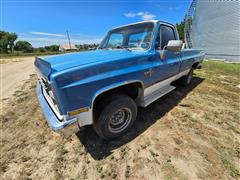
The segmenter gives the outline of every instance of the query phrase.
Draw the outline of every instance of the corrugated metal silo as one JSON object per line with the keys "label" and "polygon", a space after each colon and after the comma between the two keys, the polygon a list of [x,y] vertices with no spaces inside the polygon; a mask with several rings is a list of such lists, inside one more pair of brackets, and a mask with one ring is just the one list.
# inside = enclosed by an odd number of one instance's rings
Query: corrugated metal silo
{"label": "corrugated metal silo", "polygon": [[204,0],[193,0],[191,5],[186,16],[185,23],[185,41],[187,42],[187,46],[191,48],[203,49],[207,53],[207,57],[218,59],[224,59],[228,61],[233,61],[240,62],[240,1],[236,1]]}

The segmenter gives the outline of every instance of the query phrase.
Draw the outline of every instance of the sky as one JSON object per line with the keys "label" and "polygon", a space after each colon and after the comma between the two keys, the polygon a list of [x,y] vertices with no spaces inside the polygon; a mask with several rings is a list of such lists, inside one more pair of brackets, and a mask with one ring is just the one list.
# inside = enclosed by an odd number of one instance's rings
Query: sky
{"label": "sky", "polygon": [[67,43],[66,31],[69,32],[71,43],[77,44],[90,43],[99,43],[109,29],[122,25],[147,20],[155,19],[167,21],[173,23],[181,22],[190,4],[191,0],[120,0],[56,0],[0,0],[1,30],[10,32],[14,32],[18,34],[18,40],[27,40],[35,47],[56,44],[63,44]]}

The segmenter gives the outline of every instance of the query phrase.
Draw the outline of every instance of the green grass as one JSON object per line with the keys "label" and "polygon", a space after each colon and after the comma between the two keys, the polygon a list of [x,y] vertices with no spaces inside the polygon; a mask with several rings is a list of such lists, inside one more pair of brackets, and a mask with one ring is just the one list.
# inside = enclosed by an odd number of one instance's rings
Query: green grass
{"label": "green grass", "polygon": [[211,83],[218,86],[220,88],[228,89],[228,90],[237,92],[240,89],[236,86],[239,86],[240,78],[240,64],[234,63],[226,63],[219,61],[205,60],[203,63],[203,68],[200,70],[195,71],[196,75],[199,77],[203,78],[210,83]]}
{"label": "green grass", "polygon": [[206,60],[203,64],[204,68],[205,68],[215,73],[221,73],[221,72],[225,74],[225,73],[227,74],[231,73],[230,74],[240,75],[240,63],[224,63],[220,61],[216,61]]}
{"label": "green grass", "polygon": [[240,171],[237,167],[233,162],[232,157],[235,156],[236,156],[234,150],[232,149],[228,149],[223,146],[219,145],[221,144],[216,143],[215,146],[215,147],[219,154],[222,162],[224,166],[229,172],[232,177],[236,178],[240,178]]}
{"label": "green grass", "polygon": [[96,167],[96,171],[99,173],[101,173],[103,169],[103,167],[99,164],[97,164]]}
{"label": "green grass", "polygon": [[6,164],[2,163],[0,165],[0,172],[6,172],[6,171],[8,167]]}

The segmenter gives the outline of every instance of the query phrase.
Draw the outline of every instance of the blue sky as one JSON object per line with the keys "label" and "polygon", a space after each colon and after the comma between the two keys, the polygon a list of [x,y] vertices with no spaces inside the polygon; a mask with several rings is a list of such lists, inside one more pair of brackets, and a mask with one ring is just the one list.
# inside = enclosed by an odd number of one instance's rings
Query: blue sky
{"label": "blue sky", "polygon": [[78,44],[85,43],[98,43],[109,29],[117,26],[149,19],[158,19],[168,21],[172,23],[180,22],[184,17],[184,15],[190,3],[190,0],[147,0],[127,0],[88,0],[90,1],[82,0],[19,0],[1,0],[1,30],[12,32],[16,32],[21,40],[27,40],[35,47],[53,44],[63,44],[67,42],[66,31],[68,29],[72,43]]}

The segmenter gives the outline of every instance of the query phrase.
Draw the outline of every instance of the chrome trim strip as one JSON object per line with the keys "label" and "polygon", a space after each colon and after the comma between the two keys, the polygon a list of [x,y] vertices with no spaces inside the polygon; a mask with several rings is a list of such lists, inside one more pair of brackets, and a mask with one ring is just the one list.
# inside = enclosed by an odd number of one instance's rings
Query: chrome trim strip
{"label": "chrome trim strip", "polygon": [[167,85],[169,85],[169,84],[183,76],[187,75],[189,73],[190,69],[188,69],[184,71],[179,73],[178,74],[171,77],[165,80],[159,82],[145,89],[144,90],[144,97],[148,96],[150,94]]}

